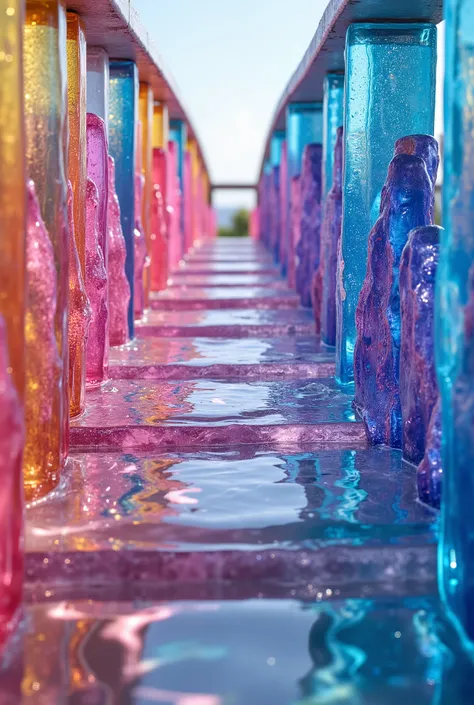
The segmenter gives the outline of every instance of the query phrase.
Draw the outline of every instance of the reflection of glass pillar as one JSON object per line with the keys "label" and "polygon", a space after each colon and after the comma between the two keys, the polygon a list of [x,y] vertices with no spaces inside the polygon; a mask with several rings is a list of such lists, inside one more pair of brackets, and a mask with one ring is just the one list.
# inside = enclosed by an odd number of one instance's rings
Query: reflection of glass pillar
{"label": "reflection of glass pillar", "polygon": [[338,273],[340,284],[337,288],[342,313],[339,318],[336,345],[336,375],[342,383],[353,382],[353,355],[356,335],[355,312],[366,269],[368,235],[378,215],[376,204],[386,178],[388,165],[393,155],[394,144],[398,138],[412,134],[432,134],[434,129],[435,80],[436,70],[436,26],[423,23],[356,24],[349,27],[346,42],[346,74],[345,97],[343,206],[341,249]]}
{"label": "reflection of glass pillar", "polygon": [[133,61],[125,60],[112,60],[110,64],[109,103],[109,151],[115,162],[116,191],[120,205],[122,228],[126,246],[126,255],[125,271],[130,287],[131,296],[129,304],[128,321],[130,338],[134,337],[134,235],[135,219],[134,196],[135,192],[136,134],[136,127],[138,108],[138,74],[136,65]]}
{"label": "reflection of glass pillar", "polygon": [[187,140],[187,128],[186,123],[182,120],[171,120],[169,124],[169,139],[177,144],[177,159],[176,163],[179,186],[181,193],[181,211],[180,220],[181,248],[180,257],[182,258],[185,253],[185,234],[186,230],[185,207],[184,175],[185,171],[184,165],[186,144]]}
{"label": "reflection of glass pillar", "polygon": [[471,0],[448,0],[446,7],[445,153],[443,208],[444,233],[442,233],[438,273],[437,332],[436,348],[438,379],[442,401],[443,453],[442,541],[440,545],[440,568],[441,590],[451,618],[465,638],[465,643],[474,649],[474,523],[472,511],[474,497],[473,468],[474,457],[473,434],[474,384],[474,244],[472,223],[474,208],[474,20]]}
{"label": "reflection of glass pillar", "polygon": [[343,126],[344,110],[344,75],[340,73],[330,73],[325,76],[324,83],[323,116],[323,160],[322,183],[322,197],[323,209],[326,197],[332,186],[334,165],[334,152],[336,143],[338,127]]}
{"label": "reflection of glass pillar", "polygon": [[286,276],[288,269],[289,246],[291,227],[290,223],[291,205],[291,184],[293,177],[301,175],[302,162],[304,149],[307,144],[322,143],[322,104],[315,102],[307,103],[290,103],[287,108],[286,119],[287,149],[287,213],[286,232],[282,234],[285,239],[283,258],[281,263],[283,276]]}
{"label": "reflection of glass pillar", "polygon": [[308,699],[304,702],[317,702],[358,703],[358,673],[368,657],[363,649],[339,638],[342,632],[353,627],[358,627],[369,611],[371,603],[365,600],[349,600],[333,605],[320,605],[313,609],[319,614],[311,629],[308,641],[308,650],[314,667],[300,682],[302,696]]}

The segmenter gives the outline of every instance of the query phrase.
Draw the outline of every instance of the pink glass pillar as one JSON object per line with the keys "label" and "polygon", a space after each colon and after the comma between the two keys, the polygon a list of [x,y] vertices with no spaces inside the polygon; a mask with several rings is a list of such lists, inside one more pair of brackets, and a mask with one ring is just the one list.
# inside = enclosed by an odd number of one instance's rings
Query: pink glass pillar
{"label": "pink glass pillar", "polygon": [[168,164],[167,153],[161,148],[153,148],[153,191],[151,215],[152,228],[151,243],[151,291],[159,291],[166,288],[169,268],[169,216],[167,194],[167,184]]}
{"label": "pink glass pillar", "polygon": [[181,194],[177,174],[177,144],[170,140],[168,148],[168,172],[169,194],[169,213],[170,215],[169,228],[170,233],[169,246],[170,269],[176,269],[182,257],[182,251],[180,225],[181,215]]}
{"label": "pink glass pillar", "polygon": [[82,412],[85,402],[85,387],[82,383],[82,375],[85,368],[87,341],[91,318],[91,307],[87,296],[74,233],[74,197],[71,182],[68,180],[68,210],[69,232],[69,305],[68,328],[69,352],[69,371],[70,389],[76,389],[77,394],[74,407],[71,406],[71,416],[76,416]]}
{"label": "pink glass pillar", "polygon": [[142,203],[144,195],[145,179],[142,173],[141,165],[142,145],[142,126],[140,122],[137,123],[137,141],[136,158],[135,181],[135,199],[134,208],[135,216],[134,239],[134,315],[137,320],[143,316],[145,307],[145,269],[149,263],[147,253],[146,238],[142,220]]}
{"label": "pink glass pillar", "polygon": [[130,298],[130,286],[125,273],[126,247],[121,222],[120,206],[115,188],[115,164],[113,158],[109,156],[108,161],[109,186],[108,193],[108,268],[109,290],[109,337],[111,346],[120,346],[129,341],[128,310]]}
{"label": "pink glass pillar", "polygon": [[[95,114],[87,113],[87,170],[88,178],[96,185],[98,198],[97,211],[96,236],[100,250],[107,284],[108,240],[107,218],[108,202],[108,142],[105,122]],[[96,280],[101,292],[94,295],[86,275],[86,288],[92,307],[92,319],[86,353],[86,388],[91,388],[98,385],[107,378],[109,338],[108,303],[108,286],[103,287],[101,283],[101,276]],[[93,223],[87,223],[86,230],[86,248],[92,256],[94,252],[93,238],[95,237]],[[95,262],[98,255],[94,254]],[[100,309],[95,308],[96,304]]]}
{"label": "pink glass pillar", "polygon": [[98,189],[93,181],[88,178],[86,188],[86,291],[91,307],[91,321],[87,346],[86,388],[95,388],[103,382],[106,376],[104,366],[105,354],[108,347],[108,334],[107,273],[105,268],[104,257],[99,238],[99,209],[100,201]]}
{"label": "pink glass pillar", "polygon": [[13,383],[8,356],[6,328],[3,317],[0,317],[0,473],[2,480],[0,499],[0,648],[14,625],[14,616],[20,605],[23,574],[23,521],[22,456],[24,437],[21,404]]}
{"label": "pink glass pillar", "polygon": [[192,175],[191,154],[186,151],[184,158],[184,186],[185,230],[185,254],[192,247],[193,239],[193,196]]}

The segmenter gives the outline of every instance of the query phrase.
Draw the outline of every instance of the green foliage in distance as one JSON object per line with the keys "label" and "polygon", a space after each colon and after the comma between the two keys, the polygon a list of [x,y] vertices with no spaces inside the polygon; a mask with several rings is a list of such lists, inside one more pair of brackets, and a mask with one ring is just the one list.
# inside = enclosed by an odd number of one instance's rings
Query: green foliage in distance
{"label": "green foliage in distance", "polygon": [[233,214],[231,227],[223,227],[219,228],[219,237],[244,237],[248,235],[249,229],[249,212],[245,209],[240,209]]}

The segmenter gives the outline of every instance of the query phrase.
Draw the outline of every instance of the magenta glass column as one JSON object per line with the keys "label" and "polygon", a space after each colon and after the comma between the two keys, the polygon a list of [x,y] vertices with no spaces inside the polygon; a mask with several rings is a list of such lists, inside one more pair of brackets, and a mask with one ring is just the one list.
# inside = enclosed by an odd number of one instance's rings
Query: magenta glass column
{"label": "magenta glass column", "polygon": [[[88,219],[86,225],[86,247],[89,264],[93,269],[86,276],[86,288],[92,309],[92,317],[86,355],[86,388],[96,387],[107,378],[109,337],[107,268],[108,256],[108,232],[107,221],[108,199],[108,142],[105,122],[98,115],[87,113],[87,174],[97,190],[96,222],[92,222]],[[88,186],[87,217],[93,218],[90,201],[92,189]],[[95,238],[101,253],[95,253]],[[101,268],[103,268],[105,279],[105,286],[103,285],[102,276]],[[88,277],[92,277],[96,280],[94,286]],[[96,264],[91,265],[91,256]],[[101,256],[102,265],[97,264]],[[93,290],[95,285],[100,290]]]}

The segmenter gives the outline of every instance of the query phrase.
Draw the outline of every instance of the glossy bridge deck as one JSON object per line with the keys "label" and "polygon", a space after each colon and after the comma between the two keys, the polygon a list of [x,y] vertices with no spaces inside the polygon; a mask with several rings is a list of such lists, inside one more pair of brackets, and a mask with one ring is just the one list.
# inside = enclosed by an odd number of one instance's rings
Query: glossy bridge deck
{"label": "glossy bridge deck", "polygon": [[[31,677],[24,703],[106,703],[155,703],[193,705],[319,703],[406,703],[429,705],[443,688],[452,705],[465,702],[459,693],[468,665],[458,656],[449,660],[449,637],[440,626],[436,593],[436,514],[417,502],[413,471],[396,450],[368,448],[362,425],[354,417],[350,396],[335,385],[333,352],[316,341],[309,311],[281,308],[279,301],[293,297],[277,277],[266,292],[245,285],[245,299],[268,300],[268,308],[233,309],[233,291],[268,264],[258,245],[244,239],[204,245],[172,279],[184,282],[157,296],[133,343],[112,351],[110,380],[100,389],[89,393],[86,413],[71,425],[72,454],[60,488],[45,500],[28,508],[26,538],[29,609],[25,657]],[[20,665],[12,658],[0,675],[4,702],[13,703]],[[196,269],[216,271],[231,268],[224,288],[214,273],[195,274]],[[185,310],[158,311],[157,302],[176,302]],[[213,309],[196,310],[192,303],[210,300]],[[36,699],[35,682],[43,699]]]}

